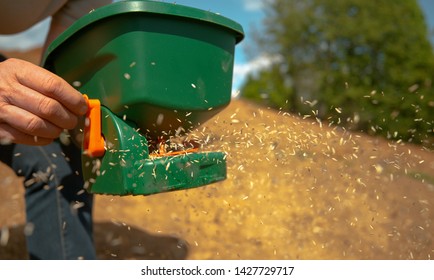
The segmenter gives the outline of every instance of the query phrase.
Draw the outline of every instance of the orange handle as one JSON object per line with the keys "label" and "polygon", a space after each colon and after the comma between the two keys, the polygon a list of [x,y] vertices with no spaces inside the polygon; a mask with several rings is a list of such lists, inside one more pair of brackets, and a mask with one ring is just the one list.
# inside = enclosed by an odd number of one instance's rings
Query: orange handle
{"label": "orange handle", "polygon": [[88,110],[86,114],[86,118],[84,130],[84,138],[83,145],[84,153],[91,157],[102,157],[105,152],[105,143],[104,138],[102,134],[101,127],[101,105],[99,99],[89,99],[87,95],[83,95],[88,105]]}

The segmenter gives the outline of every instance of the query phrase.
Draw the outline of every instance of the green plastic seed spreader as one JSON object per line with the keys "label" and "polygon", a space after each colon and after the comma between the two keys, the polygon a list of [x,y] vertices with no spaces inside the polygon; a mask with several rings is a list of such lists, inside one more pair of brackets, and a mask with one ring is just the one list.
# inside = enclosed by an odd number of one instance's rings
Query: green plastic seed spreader
{"label": "green plastic seed spreader", "polygon": [[88,190],[93,193],[117,195],[147,195],[202,186],[226,179],[226,166],[225,155],[220,152],[198,152],[196,147],[173,151],[166,151],[167,143],[162,141],[182,134],[198,127],[230,104],[235,45],[243,39],[243,29],[239,24],[227,18],[211,12],[175,4],[142,0],[117,2],[92,11],[80,19],[53,41],[44,55],[43,66],[61,77],[85,94],[88,100],[89,110],[84,127],[84,133],[82,162],[83,174]]}

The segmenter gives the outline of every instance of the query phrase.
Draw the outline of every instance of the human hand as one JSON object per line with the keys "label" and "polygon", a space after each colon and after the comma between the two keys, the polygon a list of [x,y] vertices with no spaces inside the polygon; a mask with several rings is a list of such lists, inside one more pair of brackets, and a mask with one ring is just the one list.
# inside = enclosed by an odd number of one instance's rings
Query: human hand
{"label": "human hand", "polygon": [[77,125],[78,117],[84,115],[87,110],[87,105],[85,100],[81,94],[64,80],[49,71],[31,63],[17,59],[9,59],[0,63],[0,144],[17,143],[31,145],[44,145],[48,144],[58,137],[62,131],[72,129]]}

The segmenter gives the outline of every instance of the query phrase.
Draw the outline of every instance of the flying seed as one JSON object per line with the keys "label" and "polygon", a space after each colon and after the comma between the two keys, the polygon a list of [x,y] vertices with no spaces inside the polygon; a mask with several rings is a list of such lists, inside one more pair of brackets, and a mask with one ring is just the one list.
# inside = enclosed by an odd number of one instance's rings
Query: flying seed
{"label": "flying seed", "polygon": [[77,87],[81,87],[81,85],[82,85],[80,81],[75,81],[71,83],[73,84],[72,85],[77,88]]}
{"label": "flying seed", "polygon": [[156,123],[156,124],[160,126],[163,122],[164,120],[164,114],[162,114],[160,113],[157,118]]}
{"label": "flying seed", "polygon": [[35,227],[33,223],[27,223],[24,227],[24,235],[27,236],[31,236],[33,234],[34,230]]}
{"label": "flying seed", "polygon": [[76,210],[80,208],[84,207],[85,204],[82,202],[78,202],[80,203],[75,203],[72,207],[72,209]]}
{"label": "flying seed", "polygon": [[5,226],[1,229],[0,236],[0,246],[6,246],[9,240],[9,228]]}

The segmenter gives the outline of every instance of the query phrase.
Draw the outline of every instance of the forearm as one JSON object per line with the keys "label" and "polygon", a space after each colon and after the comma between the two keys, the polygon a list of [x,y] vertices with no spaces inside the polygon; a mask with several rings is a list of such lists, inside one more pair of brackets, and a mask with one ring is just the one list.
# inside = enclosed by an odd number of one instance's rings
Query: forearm
{"label": "forearm", "polygon": [[87,14],[93,10],[105,5],[110,4],[113,0],[69,0],[59,11],[52,16],[51,24],[46,40],[44,47],[44,52],[49,45],[49,44],[65,30],[77,20],[83,16]]}

